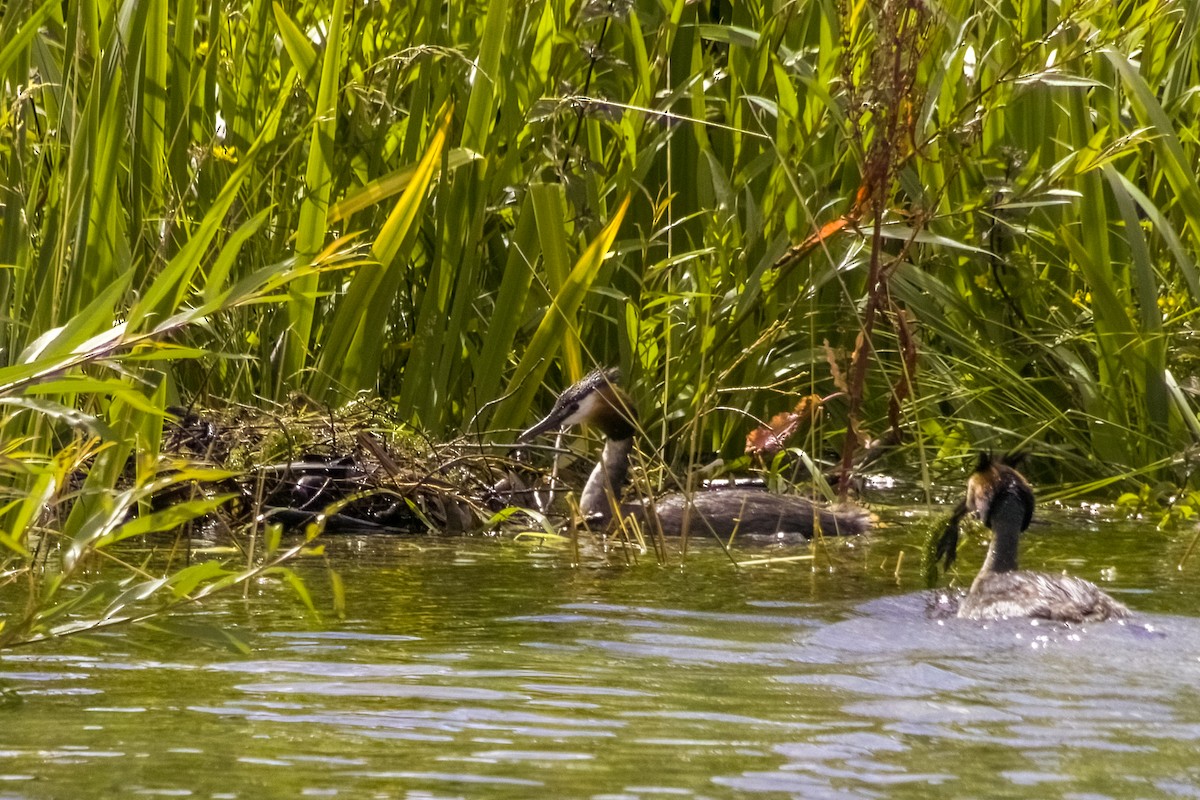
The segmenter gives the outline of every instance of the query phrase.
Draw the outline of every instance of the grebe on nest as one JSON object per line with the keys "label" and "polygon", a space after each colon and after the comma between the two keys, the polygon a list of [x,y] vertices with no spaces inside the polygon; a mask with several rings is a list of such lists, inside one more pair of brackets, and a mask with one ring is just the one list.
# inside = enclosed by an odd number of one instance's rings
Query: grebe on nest
{"label": "grebe on nest", "polygon": [[690,495],[674,493],[647,502],[623,503],[618,501],[627,482],[636,426],[636,414],[629,396],[618,386],[619,372],[615,369],[596,369],[562,393],[547,416],[518,436],[518,443],[525,443],[546,432],[585,423],[593,425],[607,437],[600,458],[585,484],[579,502],[580,510],[588,521],[604,526],[613,520],[614,499],[620,515],[636,518],[650,530],[660,530],[667,535],[682,534],[686,518],[692,532],[710,531],[724,538],[735,534],[743,535],[800,534],[811,539],[817,526],[824,536],[860,534],[871,526],[871,515],[857,507],[828,508],[801,497],[772,494],[763,489],[727,488],[701,490]]}
{"label": "grebe on nest", "polygon": [[968,480],[966,500],[958,509],[938,541],[937,558],[945,558],[945,567],[949,568],[955,559],[961,517],[966,513],[974,513],[993,533],[984,564],[958,608],[957,617],[978,620],[1023,617],[1073,623],[1127,618],[1129,610],[1087,580],[1066,575],[1056,575],[1018,569],[1017,551],[1020,535],[1031,523],[1034,505],[1033,491],[1024,477],[1001,459],[981,453],[975,470]]}

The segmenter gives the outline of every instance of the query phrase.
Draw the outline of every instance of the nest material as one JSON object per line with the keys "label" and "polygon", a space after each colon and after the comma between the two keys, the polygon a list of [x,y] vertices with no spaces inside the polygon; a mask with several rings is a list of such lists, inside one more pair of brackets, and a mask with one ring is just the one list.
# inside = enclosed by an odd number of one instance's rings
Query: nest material
{"label": "nest material", "polygon": [[403,533],[430,531],[461,532],[478,527],[486,518],[492,489],[500,480],[503,460],[468,440],[433,443],[395,420],[382,402],[352,404],[338,411],[314,411],[306,403],[268,412],[257,409],[235,408],[224,411],[170,409],[176,419],[165,424],[162,448],[165,453],[235,471],[242,513],[295,528],[320,519],[328,530],[378,530]]}

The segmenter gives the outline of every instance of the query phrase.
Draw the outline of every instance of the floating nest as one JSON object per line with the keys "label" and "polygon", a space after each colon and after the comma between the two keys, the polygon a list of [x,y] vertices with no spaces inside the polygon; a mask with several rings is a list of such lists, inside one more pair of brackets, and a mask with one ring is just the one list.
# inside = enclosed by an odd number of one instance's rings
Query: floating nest
{"label": "floating nest", "polygon": [[484,526],[497,510],[511,504],[503,489],[511,483],[511,468],[518,465],[508,459],[502,447],[486,447],[477,440],[432,441],[396,419],[391,409],[381,401],[359,401],[337,411],[316,410],[301,400],[270,410],[235,406],[222,411],[172,408],[163,432],[163,454],[227,470],[237,475],[219,489],[236,492],[241,501],[230,505],[234,525],[249,522],[278,522],[289,528],[303,528],[315,523],[330,531],[417,533],[432,530],[457,534]]}

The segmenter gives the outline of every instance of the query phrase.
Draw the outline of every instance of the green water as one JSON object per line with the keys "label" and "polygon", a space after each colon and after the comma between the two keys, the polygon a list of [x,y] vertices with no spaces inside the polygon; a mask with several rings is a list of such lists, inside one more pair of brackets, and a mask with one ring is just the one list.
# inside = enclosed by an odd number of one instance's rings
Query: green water
{"label": "green water", "polygon": [[[872,536],[833,544],[813,561],[734,569],[719,548],[702,543],[664,567],[644,555],[635,563],[585,547],[578,566],[571,551],[533,548],[504,537],[343,537],[329,542],[329,554],[348,587],[348,617],[314,621],[274,585],[247,599],[227,597],[197,617],[232,628],[254,647],[245,657],[139,628],[0,655],[0,681],[11,699],[0,707],[0,798],[149,797],[252,798],[295,797],[456,798],[1000,797],[1004,798],[1200,797],[1200,607],[1195,590],[1197,562],[1176,568],[1191,536],[1060,512],[1030,532],[1023,565],[1088,576],[1136,610],[1136,624],[1066,628],[1017,622],[989,625],[928,619],[917,573],[924,522],[917,516],[889,514],[890,525]],[[814,551],[758,545],[735,550],[740,559]],[[323,574],[316,564],[302,568],[321,603]],[[963,556],[964,580],[983,555],[979,544]]]}

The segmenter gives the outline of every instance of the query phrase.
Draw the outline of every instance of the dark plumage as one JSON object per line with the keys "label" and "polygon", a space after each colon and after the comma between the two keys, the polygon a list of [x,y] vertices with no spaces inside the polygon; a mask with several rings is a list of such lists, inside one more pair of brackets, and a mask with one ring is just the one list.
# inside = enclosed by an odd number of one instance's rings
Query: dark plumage
{"label": "dark plumage", "polygon": [[1017,555],[1020,534],[1030,525],[1034,504],[1033,491],[1023,476],[1009,465],[989,454],[981,454],[976,470],[969,478],[966,501],[955,514],[939,542],[938,553],[948,568],[954,559],[960,518],[965,512],[974,513],[993,533],[985,562],[958,610],[959,618],[986,620],[1014,617],[1025,617],[1066,622],[1100,621],[1128,617],[1128,609],[1088,581],[1076,577],[1018,570]]}
{"label": "dark plumage", "polygon": [[618,501],[627,482],[637,415],[627,394],[618,386],[618,371],[597,369],[562,393],[547,416],[518,436],[522,444],[545,432],[584,423],[594,425],[607,437],[603,451],[580,496],[580,510],[589,518],[603,525],[613,520],[614,502],[622,516],[635,517],[650,530],[659,530],[668,535],[682,534],[687,516],[690,533],[713,532],[719,536],[788,533],[812,537],[817,526],[824,535],[860,534],[871,526],[871,515],[857,507],[828,508],[799,497],[773,494],[763,490],[738,488],[701,490],[689,496],[675,493],[644,503],[622,503]]}

